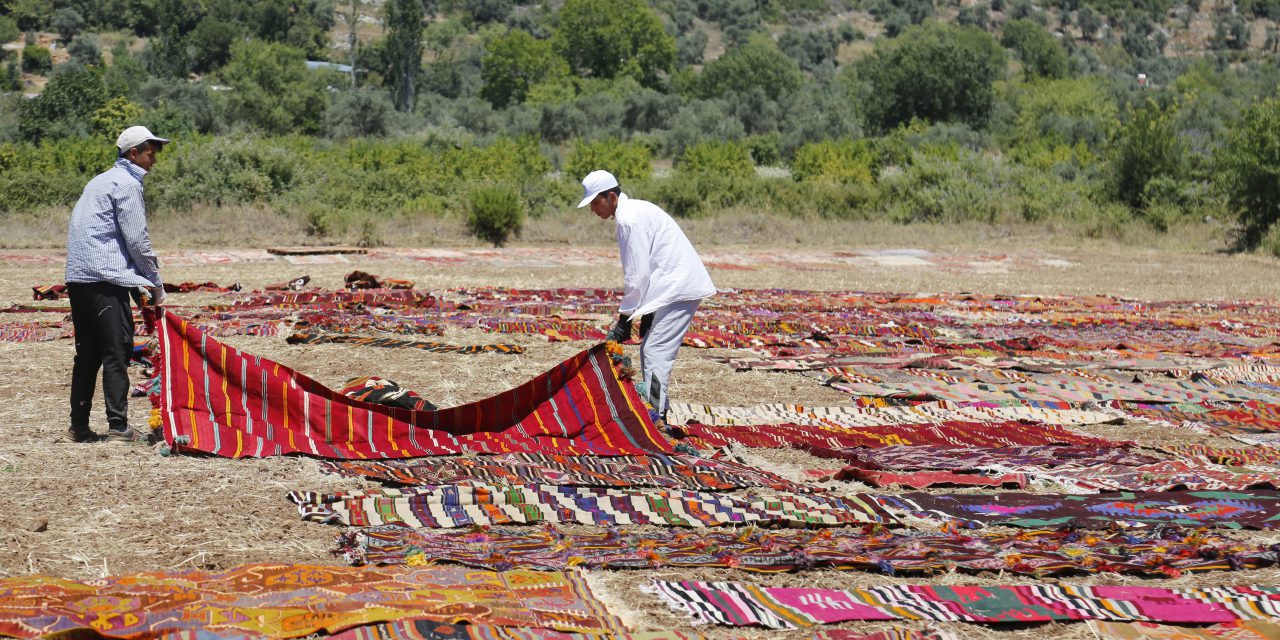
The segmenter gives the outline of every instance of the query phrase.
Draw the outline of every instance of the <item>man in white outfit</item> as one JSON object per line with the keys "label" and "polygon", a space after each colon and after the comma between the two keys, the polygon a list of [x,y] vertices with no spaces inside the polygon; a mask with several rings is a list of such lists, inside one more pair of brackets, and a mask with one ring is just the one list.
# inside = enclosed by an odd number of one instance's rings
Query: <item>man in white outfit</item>
{"label": "man in white outfit", "polygon": [[619,320],[609,334],[609,340],[624,342],[630,338],[633,320],[640,317],[641,363],[643,381],[647,387],[647,399],[660,416],[664,417],[668,406],[668,382],[675,358],[701,300],[715,294],[716,290],[706,269],[690,242],[675,221],[658,206],[649,202],[630,198],[622,192],[616,178],[607,171],[599,170],[590,173],[582,181],[584,192],[579,208],[588,206],[602,219],[614,218],[624,277],[624,294],[619,307]]}

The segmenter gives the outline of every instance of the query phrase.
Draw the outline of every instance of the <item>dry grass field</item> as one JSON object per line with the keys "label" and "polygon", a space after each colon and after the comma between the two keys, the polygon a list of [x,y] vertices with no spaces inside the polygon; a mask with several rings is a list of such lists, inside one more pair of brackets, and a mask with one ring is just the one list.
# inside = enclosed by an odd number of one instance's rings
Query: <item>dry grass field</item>
{"label": "dry grass field", "polygon": [[[329,490],[357,488],[362,482],[321,474],[312,460],[294,457],[239,461],[179,456],[163,457],[146,446],[70,444],[58,441],[65,428],[73,346],[68,339],[50,342],[0,343],[0,483],[0,513],[0,577],[36,573],[80,579],[147,570],[220,569],[248,562],[341,563],[329,553],[337,528],[302,522],[284,494],[291,489]],[[846,250],[899,247],[927,250],[934,264],[859,263],[822,271],[777,264],[753,270],[712,268],[718,287],[1112,295],[1151,299],[1215,299],[1276,298],[1277,260],[1204,251],[1133,248],[1118,242],[1076,246],[1014,237],[981,239],[966,231],[868,229]],[[442,340],[457,344],[512,342],[526,346],[525,354],[457,355],[339,345],[288,346],[282,338],[237,337],[226,340],[238,348],[276,360],[334,387],[351,376],[374,374],[393,379],[444,406],[476,400],[513,387],[587,346],[583,343],[549,343],[537,336],[500,336],[451,328]],[[248,263],[167,267],[166,281],[241,282],[247,290],[308,273],[314,285],[333,289],[351,269],[415,281],[424,289],[485,285],[512,287],[617,286],[621,279],[607,227],[565,218],[557,226],[579,243],[550,242],[555,229],[533,225],[511,256],[587,249],[598,257],[577,266],[531,266],[527,258],[512,264],[446,264],[354,257],[342,264]],[[758,575],[729,570],[591,573],[590,581],[613,610],[639,629],[695,630],[638,588],[652,577],[743,580],[772,585],[840,586],[935,582],[980,584],[1025,583],[1032,579],[1010,575],[952,575],[929,578],[902,578],[846,572],[814,571],[785,575]],[[735,372],[704,357],[745,352],[685,349],[674,373],[673,396],[678,400],[737,405],[777,402],[846,405],[848,397],[806,378],[781,373]],[[0,250],[0,306],[30,301],[30,286],[61,282],[62,264],[52,249]],[[768,228],[743,230],[694,222],[689,233],[705,253],[718,259],[805,252],[805,242],[786,240],[785,248],[729,245],[736,234],[756,240],[770,235]],[[1070,579],[1075,583],[1138,583],[1147,585],[1279,583],[1280,570],[1214,573],[1173,580],[1151,580],[1105,575]],[[1092,638],[1084,625],[1056,625],[1014,629],[948,625],[959,637]],[[743,459],[787,474],[832,465],[801,452],[742,451]],[[1155,444],[1169,436],[1147,426],[1106,426],[1095,432]],[[162,254],[192,237],[161,225],[155,241]],[[215,294],[174,294],[169,301],[178,310],[219,300]],[[131,400],[131,418],[138,427],[146,425],[147,401]],[[1252,542],[1280,543],[1280,533],[1235,534]],[[699,629],[716,637],[743,636],[739,630]],[[245,244],[271,244],[271,235],[258,235]],[[98,401],[95,427],[106,427]],[[836,490],[855,491],[866,487],[844,484]],[[784,229],[787,234],[822,232]]]}

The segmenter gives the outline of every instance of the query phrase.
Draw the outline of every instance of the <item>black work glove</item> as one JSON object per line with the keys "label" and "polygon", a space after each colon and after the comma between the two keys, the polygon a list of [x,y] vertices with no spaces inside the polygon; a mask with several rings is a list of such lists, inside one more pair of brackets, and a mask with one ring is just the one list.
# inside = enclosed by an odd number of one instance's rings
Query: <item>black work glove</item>
{"label": "black work glove", "polygon": [[616,324],[609,332],[606,339],[610,341],[622,343],[629,340],[632,332],[632,323],[629,317],[621,314]]}
{"label": "black work glove", "polygon": [[654,315],[652,312],[641,317],[639,331],[639,336],[642,340],[645,339],[651,327]]}

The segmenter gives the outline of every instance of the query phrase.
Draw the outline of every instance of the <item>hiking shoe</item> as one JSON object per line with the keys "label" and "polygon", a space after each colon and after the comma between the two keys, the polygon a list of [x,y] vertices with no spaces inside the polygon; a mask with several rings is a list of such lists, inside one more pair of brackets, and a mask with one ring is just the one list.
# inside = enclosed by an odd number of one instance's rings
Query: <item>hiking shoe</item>
{"label": "hiking shoe", "polygon": [[102,438],[100,435],[90,430],[81,431],[73,428],[68,428],[65,436],[66,440],[72,443],[94,443],[99,442]]}
{"label": "hiking shoe", "polygon": [[114,429],[109,429],[101,439],[105,442],[111,442],[115,443],[120,442],[128,443],[137,442],[145,442],[147,438],[130,427],[122,431]]}

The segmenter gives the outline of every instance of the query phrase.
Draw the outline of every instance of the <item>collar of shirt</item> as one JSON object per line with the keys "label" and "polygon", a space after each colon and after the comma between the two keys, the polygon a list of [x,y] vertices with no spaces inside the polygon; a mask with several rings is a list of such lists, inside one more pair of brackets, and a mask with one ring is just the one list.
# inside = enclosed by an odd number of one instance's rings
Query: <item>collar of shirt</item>
{"label": "collar of shirt", "polygon": [[[627,202],[630,198],[624,193],[619,193],[617,205],[617,209],[621,209]],[[616,224],[618,219],[617,215],[617,211],[616,209],[613,218]]]}
{"label": "collar of shirt", "polygon": [[133,177],[141,183],[148,172],[141,167],[124,158],[118,158],[116,161],[115,166],[123,168]]}

